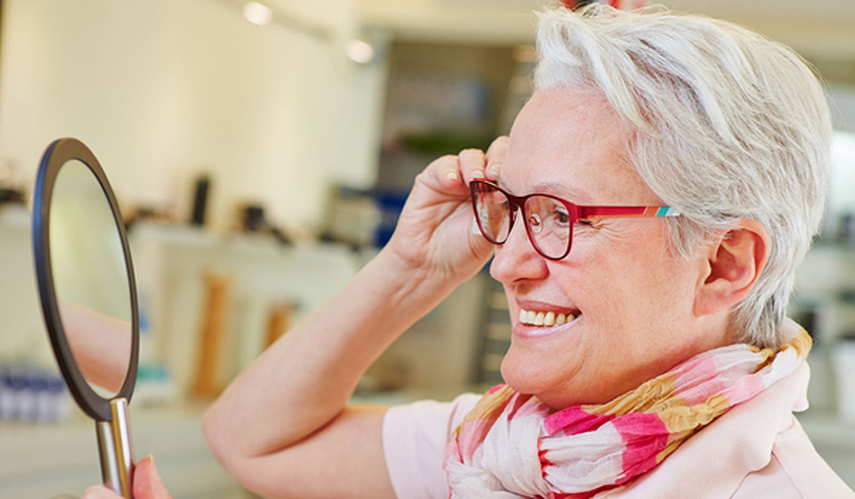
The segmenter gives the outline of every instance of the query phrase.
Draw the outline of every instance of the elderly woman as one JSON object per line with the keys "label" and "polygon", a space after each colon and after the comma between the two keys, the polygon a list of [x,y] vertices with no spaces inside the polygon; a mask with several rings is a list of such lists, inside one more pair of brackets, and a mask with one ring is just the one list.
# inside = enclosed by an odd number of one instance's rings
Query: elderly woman
{"label": "elderly woman", "polygon": [[[816,78],[794,52],[732,24],[660,11],[625,13],[594,5],[577,14],[561,8],[542,14],[538,36],[537,91],[516,120],[509,140],[499,139],[486,154],[472,150],[434,161],[417,179],[391,241],[338,296],[277,342],[233,382],[205,416],[204,430],[213,453],[244,485],[266,497],[431,498],[514,498],[855,497],[816,453],[792,412],[806,409],[808,336],[784,316],[795,272],[819,226],[825,198],[831,129],[827,104]],[[506,383],[481,396],[462,395],[450,403],[423,402],[394,408],[346,405],[361,375],[393,340],[492,258],[491,275],[504,284],[513,323],[513,341],[501,367]]]}

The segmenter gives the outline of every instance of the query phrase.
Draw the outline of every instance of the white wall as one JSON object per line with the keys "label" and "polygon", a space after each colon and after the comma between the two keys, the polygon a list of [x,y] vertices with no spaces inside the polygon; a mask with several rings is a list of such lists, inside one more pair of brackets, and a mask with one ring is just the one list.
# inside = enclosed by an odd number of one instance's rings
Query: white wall
{"label": "white wall", "polygon": [[0,281],[0,363],[5,365],[24,361],[40,367],[56,366],[43,321],[37,293],[34,262],[32,252],[29,214],[23,209],[4,208],[0,213]]}
{"label": "white wall", "polygon": [[828,231],[826,235],[833,238],[841,229],[841,216],[855,214],[855,155],[855,87],[840,85],[833,85],[826,88],[831,109],[835,134],[832,146],[831,163],[831,178],[825,223],[825,227]]}
{"label": "white wall", "polygon": [[837,130],[855,133],[855,86],[838,84],[829,86],[826,89],[831,109],[834,127]]}
{"label": "white wall", "polygon": [[319,220],[328,183],[336,180],[359,188],[372,185],[376,175],[376,148],[385,72],[383,60],[365,68],[345,59],[342,42],[358,30],[351,0],[300,3],[301,14],[325,21],[335,36],[325,41],[281,25],[255,26],[244,20],[237,4],[213,0],[149,0],[142,2],[119,0],[4,0],[3,5],[2,54],[0,61],[0,158],[18,168],[31,187],[40,155],[51,140],[70,135],[85,141],[101,161],[123,205],[145,204],[176,208],[181,218],[188,218],[192,184],[198,172],[210,172],[214,178],[208,217],[216,229],[226,229],[235,219],[235,206],[242,201],[263,201],[275,222],[295,226],[313,226]]}

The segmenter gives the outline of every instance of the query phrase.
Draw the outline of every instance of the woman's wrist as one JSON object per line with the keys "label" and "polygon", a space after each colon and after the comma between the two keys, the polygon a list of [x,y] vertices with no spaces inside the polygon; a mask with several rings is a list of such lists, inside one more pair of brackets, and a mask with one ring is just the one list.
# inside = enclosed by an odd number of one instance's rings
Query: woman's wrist
{"label": "woman's wrist", "polygon": [[382,286],[386,288],[383,292],[390,302],[406,308],[418,309],[423,306],[428,307],[425,314],[465,280],[465,276],[458,276],[445,270],[432,268],[426,264],[416,265],[411,261],[404,258],[388,245],[380,251],[371,264],[376,266],[376,271]]}

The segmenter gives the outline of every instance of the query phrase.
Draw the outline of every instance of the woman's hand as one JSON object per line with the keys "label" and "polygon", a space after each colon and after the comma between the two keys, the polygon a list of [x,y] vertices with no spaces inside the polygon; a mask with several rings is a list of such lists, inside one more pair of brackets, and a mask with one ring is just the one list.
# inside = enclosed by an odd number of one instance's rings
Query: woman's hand
{"label": "woman's hand", "polygon": [[443,278],[456,277],[462,280],[471,277],[483,266],[492,254],[492,245],[481,236],[474,224],[468,185],[471,180],[477,178],[498,179],[508,146],[508,137],[500,137],[493,142],[486,154],[479,150],[472,149],[462,151],[458,156],[445,156],[434,161],[418,176],[401,214],[398,225],[388,247],[408,268]]}
{"label": "woman's hand", "polygon": [[[133,499],[172,499],[166,490],[162,482],[155,466],[153,456],[148,456],[139,462],[135,467],[133,477]],[[97,486],[89,488],[85,491],[81,499],[123,499],[119,495],[103,486]]]}

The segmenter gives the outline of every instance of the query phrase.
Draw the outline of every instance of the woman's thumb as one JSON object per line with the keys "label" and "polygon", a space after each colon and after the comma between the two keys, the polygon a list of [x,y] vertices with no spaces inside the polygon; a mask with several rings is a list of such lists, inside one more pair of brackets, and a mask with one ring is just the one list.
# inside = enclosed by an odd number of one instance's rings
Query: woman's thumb
{"label": "woman's thumb", "polygon": [[133,480],[133,495],[135,499],[172,499],[163,484],[155,465],[153,456],[148,456],[137,463],[134,471]]}

